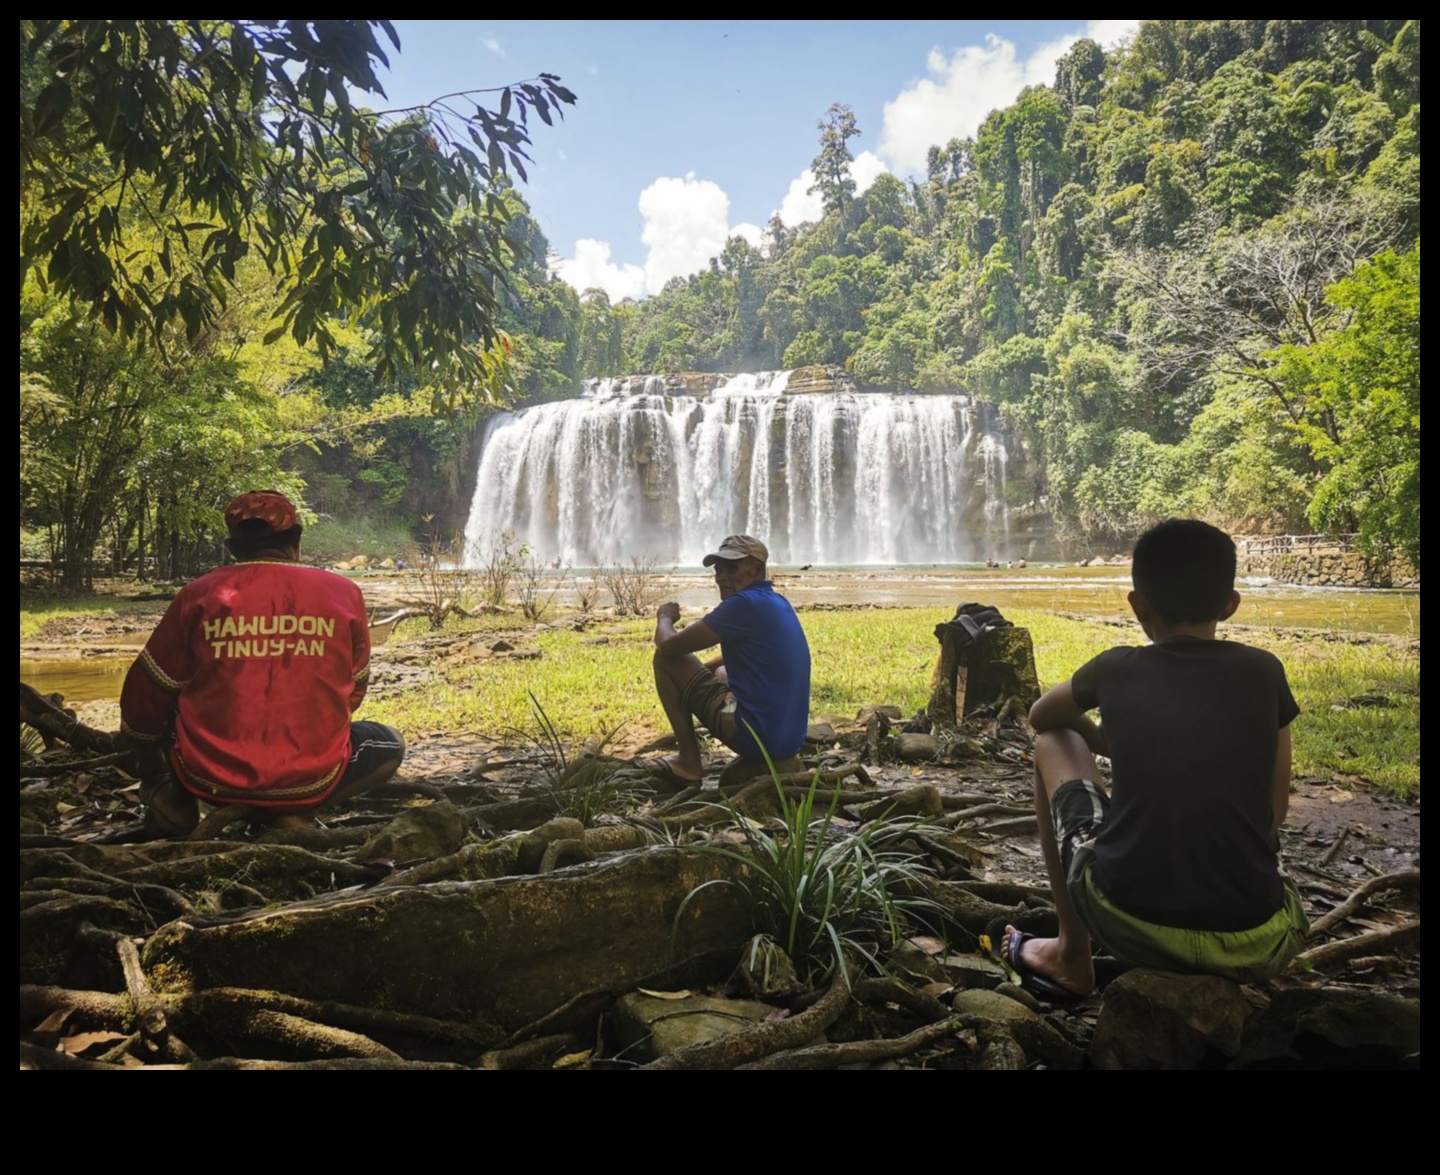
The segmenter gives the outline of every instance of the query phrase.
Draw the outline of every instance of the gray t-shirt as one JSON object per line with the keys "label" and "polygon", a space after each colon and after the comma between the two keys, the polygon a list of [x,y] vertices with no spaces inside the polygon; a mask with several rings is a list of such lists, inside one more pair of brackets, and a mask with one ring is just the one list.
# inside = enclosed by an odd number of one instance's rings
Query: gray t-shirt
{"label": "gray t-shirt", "polygon": [[1234,932],[1260,925],[1280,908],[1283,898],[1273,826],[1273,784],[1279,731],[1299,714],[1281,662],[1270,653],[1230,641],[1181,637],[1148,646],[1110,649],[1080,668],[1071,680],[1074,699],[1083,710],[1099,708],[1112,762],[1112,807],[1096,842],[1095,882],[1105,895],[1130,914],[1165,926]]}

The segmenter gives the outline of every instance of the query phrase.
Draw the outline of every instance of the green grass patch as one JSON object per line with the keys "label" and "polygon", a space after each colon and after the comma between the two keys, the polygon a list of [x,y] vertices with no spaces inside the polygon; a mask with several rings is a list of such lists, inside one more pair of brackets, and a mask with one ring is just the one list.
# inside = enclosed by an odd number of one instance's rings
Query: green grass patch
{"label": "green grass patch", "polygon": [[[410,732],[468,730],[491,736],[533,728],[532,691],[559,731],[575,741],[625,724],[630,732],[653,732],[664,727],[651,672],[653,621],[635,620],[592,627],[586,635],[566,630],[511,637],[512,643],[541,649],[541,660],[494,659],[470,664],[437,666],[437,682],[401,693],[376,692],[363,715]],[[1245,639],[1280,656],[1303,712],[1294,727],[1296,777],[1363,779],[1404,798],[1419,790],[1419,655],[1390,644],[1360,645],[1251,633]],[[813,654],[811,720],[848,721],[867,703],[893,703],[909,714],[925,707],[937,650],[933,628],[952,614],[948,609],[903,608],[899,609],[801,613]],[[1031,631],[1042,688],[1067,678],[1083,662],[1114,645],[1144,642],[1138,627],[1126,628],[1017,609],[1007,615]],[[485,633],[514,630],[515,617],[490,617],[477,621],[448,621],[447,629]],[[395,640],[404,643],[428,632],[420,622],[409,622]],[[1353,705],[1352,698],[1384,698],[1386,706]],[[582,643],[594,635],[608,636],[608,645]]]}
{"label": "green grass patch", "polygon": [[39,636],[45,626],[53,621],[79,616],[112,616],[128,610],[154,610],[157,605],[153,602],[137,602],[130,604],[118,601],[112,597],[94,598],[74,597],[50,602],[30,602],[20,608],[20,638],[22,642]]}

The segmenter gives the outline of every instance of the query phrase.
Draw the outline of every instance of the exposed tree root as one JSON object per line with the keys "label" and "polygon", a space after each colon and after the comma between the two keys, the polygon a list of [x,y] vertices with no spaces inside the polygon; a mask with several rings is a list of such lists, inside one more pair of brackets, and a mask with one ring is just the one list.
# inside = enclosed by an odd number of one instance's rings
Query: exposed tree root
{"label": "exposed tree root", "polygon": [[[401,1059],[340,1057],[300,1062],[246,1059],[228,1057],[182,1064],[146,1065],[145,1070],[199,1070],[222,1071],[249,1070],[464,1070],[467,1066],[441,1062],[407,1061]],[[20,1069],[25,1070],[33,1069],[66,1070],[123,1070],[132,1066],[89,1061],[22,1042],[20,1046]]]}
{"label": "exposed tree root", "polygon": [[307,876],[318,876],[323,888],[363,883],[384,876],[386,870],[380,867],[356,865],[340,859],[319,855],[297,847],[276,845],[247,845],[242,847],[208,855],[157,863],[130,870],[125,876],[127,881],[142,883],[152,881],[174,887],[203,886],[224,878],[243,878],[246,883],[259,886],[272,879],[294,879]]}
{"label": "exposed tree root", "polygon": [[391,1038],[399,1036],[477,1051],[487,1043],[487,1035],[457,1022],[325,1000],[309,1000],[280,993],[241,988],[219,987],[183,996],[167,997],[167,1002],[177,1007],[183,1020],[195,1018],[204,1021],[223,1005],[254,1011],[269,1011],[303,1019],[321,1026],[354,1032],[378,1033]]}
{"label": "exposed tree root", "polygon": [[1034,813],[1026,816],[982,825],[975,830],[998,836],[1024,835],[1035,833],[1038,828],[1037,819]]}
{"label": "exposed tree root", "polygon": [[[308,1000],[277,992],[224,987],[177,995],[154,995],[146,983],[138,1000],[128,969],[126,995],[39,985],[20,986],[20,1025],[23,1033],[57,1012],[67,1011],[85,1027],[127,1032],[149,1023],[152,1035],[170,1020],[187,1032],[224,1035],[241,1025],[245,1036],[276,1041],[275,1023],[254,1018],[274,1013],[325,1032],[345,1033],[341,1038],[326,1036],[320,1046],[328,1056],[337,1044],[359,1033],[377,1033],[473,1053],[491,1043],[494,1037],[456,1022],[329,1001]],[[278,1034],[288,1048],[298,1047],[311,1033],[307,1030],[299,1036]],[[346,1055],[394,1055],[388,1048],[377,1054],[368,1044]]]}
{"label": "exposed tree root", "polygon": [[268,828],[256,838],[258,843],[270,845],[288,845],[302,848],[315,852],[323,852],[360,846],[371,838],[388,821],[379,817],[375,821],[364,824],[349,824],[345,827],[323,828]]}
{"label": "exposed tree root", "polygon": [[1420,870],[1416,869],[1388,874],[1370,879],[1358,887],[1338,906],[1314,922],[1310,930],[1310,937],[1315,938],[1328,933],[1346,920],[1366,903],[1370,897],[1377,893],[1404,888],[1418,888],[1420,884]]}
{"label": "exposed tree root", "polygon": [[1420,921],[1418,918],[1393,927],[1327,943],[1302,952],[1298,957],[1317,969],[1356,957],[1374,954],[1381,954],[1419,942],[1420,934]]}
{"label": "exposed tree root", "polygon": [[152,991],[141,965],[138,951],[133,940],[125,938],[117,942],[117,952],[137,1025],[139,1038],[127,1051],[146,1046],[165,1060],[178,1063],[187,1063],[201,1059],[186,1044],[171,1032],[162,1002]]}
{"label": "exposed tree root", "polygon": [[987,803],[970,806],[948,814],[935,821],[938,827],[954,828],[969,821],[991,816],[1024,817],[1034,818],[1033,807],[992,801]]}
{"label": "exposed tree root", "polygon": [[20,778],[22,783],[30,780],[56,777],[73,773],[77,774],[116,764],[130,758],[127,752],[117,752],[85,760],[76,760],[67,762],[20,764]]}
{"label": "exposed tree root", "polygon": [[238,804],[219,807],[204,816],[186,838],[191,841],[205,841],[218,839],[222,833],[234,826],[263,819],[262,809],[250,805]]}
{"label": "exposed tree root", "polygon": [[544,1016],[517,1030],[494,1047],[500,1051],[511,1049],[522,1042],[547,1033],[578,1030],[581,1026],[590,1025],[614,1003],[614,993],[599,989],[580,993]]}
{"label": "exposed tree root", "polygon": [[20,721],[32,726],[49,740],[58,740],[80,749],[106,755],[127,753],[129,749],[120,734],[100,731],[85,725],[30,686],[20,682]]}
{"label": "exposed tree root", "polygon": [[817,1045],[773,1055],[735,1068],[750,1070],[814,1070],[833,1069],[844,1065],[874,1062],[909,1055],[957,1031],[967,1023],[963,1018],[954,1017],[922,1027],[900,1038]]}
{"label": "exposed tree root", "polygon": [[951,1015],[950,1010],[936,998],[899,979],[889,978],[870,978],[858,981],[854,987],[855,998],[863,1003],[872,1004],[892,1003],[930,1023],[946,1019]]}
{"label": "exposed tree root", "polygon": [[200,992],[192,999],[191,1006],[204,1008],[204,1026],[208,1035],[229,1042],[242,1041],[261,1052],[276,1051],[306,1059],[323,1059],[345,1057],[395,1061],[402,1060],[397,1053],[369,1037],[352,1031],[336,1028],[292,1014],[247,1006],[230,1000],[209,1000],[207,992]]}
{"label": "exposed tree root", "polygon": [[741,1032],[684,1048],[640,1067],[647,1070],[732,1069],[741,1064],[758,1060],[781,1050],[795,1048],[811,1041],[839,1018],[850,998],[850,988],[843,968],[837,968],[836,977],[823,997],[808,1010],[777,1022],[767,1022]]}
{"label": "exposed tree root", "polygon": [[478,1060],[476,1068],[487,1070],[521,1070],[533,1068],[568,1052],[575,1052],[580,1044],[578,1038],[572,1034],[561,1034],[534,1038],[509,1048],[492,1050],[482,1054]]}

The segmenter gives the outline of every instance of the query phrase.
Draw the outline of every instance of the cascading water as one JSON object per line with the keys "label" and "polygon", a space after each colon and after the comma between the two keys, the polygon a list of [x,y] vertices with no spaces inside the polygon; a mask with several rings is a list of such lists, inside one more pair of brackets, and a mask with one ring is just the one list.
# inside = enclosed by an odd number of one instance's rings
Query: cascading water
{"label": "cascading water", "polygon": [[704,395],[677,395],[662,376],[589,381],[585,397],[496,415],[486,429],[465,542],[472,556],[509,531],[544,559],[588,567],[646,554],[662,564],[695,565],[727,533],[752,533],[767,542],[776,563],[822,565],[972,562],[1008,549],[1004,443],[985,409],[963,396],[862,393],[786,394],[788,372],[732,375]]}

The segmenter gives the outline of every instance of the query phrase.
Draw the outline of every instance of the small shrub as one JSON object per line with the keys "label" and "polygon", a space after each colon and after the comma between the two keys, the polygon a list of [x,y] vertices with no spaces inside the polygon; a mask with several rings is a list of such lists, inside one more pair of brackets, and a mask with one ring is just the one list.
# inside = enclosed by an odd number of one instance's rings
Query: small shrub
{"label": "small shrub", "polygon": [[659,605],[668,576],[662,577],[654,556],[633,555],[628,564],[618,563],[600,568],[598,574],[605,589],[611,596],[616,612],[621,616],[646,616]]}
{"label": "small shrub", "polygon": [[554,604],[556,596],[563,586],[569,569],[562,569],[552,576],[552,569],[546,567],[533,551],[527,550],[518,565],[516,573],[516,594],[522,613],[527,619],[539,623],[549,613]]}
{"label": "small shrub", "polygon": [[815,816],[819,784],[818,772],[803,797],[791,799],[766,755],[779,800],[781,828],[776,832],[734,813],[745,842],[739,849],[717,844],[698,846],[697,851],[716,853],[747,865],[746,881],[711,881],[691,891],[681,904],[675,922],[693,897],[710,884],[738,884],[752,901],[755,929],[777,941],[812,984],[824,982],[848,958],[859,958],[883,972],[882,956],[911,932],[912,923],[940,913],[937,904],[923,896],[922,878],[932,872],[921,858],[893,847],[912,832],[916,820],[874,821],[857,830],[838,830],[833,826],[841,789],[837,785],[822,816]]}
{"label": "small shrub", "polygon": [[617,726],[588,741],[579,755],[571,756],[558,729],[532,692],[530,699],[538,734],[515,730],[537,751],[544,788],[557,802],[557,815],[578,819],[585,828],[593,827],[601,815],[613,813],[629,805],[635,799],[634,790],[616,776],[623,764],[606,752],[621,728]]}
{"label": "small shrub", "polygon": [[521,568],[524,557],[529,554],[528,546],[518,545],[514,531],[505,531],[491,537],[489,541],[478,548],[467,552],[467,563],[477,568],[482,599],[493,607],[503,607],[509,596],[512,584]]}

